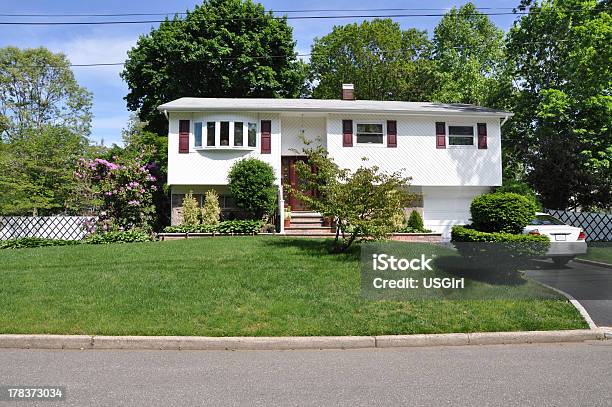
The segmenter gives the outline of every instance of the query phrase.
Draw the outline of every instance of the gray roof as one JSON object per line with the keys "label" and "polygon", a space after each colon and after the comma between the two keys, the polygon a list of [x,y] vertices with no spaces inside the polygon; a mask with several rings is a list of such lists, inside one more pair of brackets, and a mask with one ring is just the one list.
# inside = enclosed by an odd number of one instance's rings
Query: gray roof
{"label": "gray roof", "polygon": [[264,98],[202,98],[184,97],[159,106],[157,110],[170,112],[177,111],[189,112],[194,111],[249,111],[272,112],[310,112],[333,113],[385,113],[408,114],[437,114],[491,116],[502,117],[511,116],[513,113],[467,104],[447,104],[427,102],[378,101],[368,100],[356,100],[352,101],[328,99],[286,99]]}

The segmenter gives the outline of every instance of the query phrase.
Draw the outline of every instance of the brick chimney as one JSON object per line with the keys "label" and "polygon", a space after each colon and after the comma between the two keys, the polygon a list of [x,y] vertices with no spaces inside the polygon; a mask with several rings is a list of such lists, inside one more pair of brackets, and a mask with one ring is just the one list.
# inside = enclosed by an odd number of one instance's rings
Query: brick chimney
{"label": "brick chimney", "polygon": [[355,100],[354,91],[354,85],[352,84],[342,84],[342,95],[341,99],[344,100]]}

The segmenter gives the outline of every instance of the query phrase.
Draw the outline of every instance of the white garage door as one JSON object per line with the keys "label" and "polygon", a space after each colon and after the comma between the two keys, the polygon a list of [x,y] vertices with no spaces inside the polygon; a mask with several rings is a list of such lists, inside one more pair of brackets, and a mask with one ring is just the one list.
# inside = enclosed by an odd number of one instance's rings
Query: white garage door
{"label": "white garage door", "polygon": [[442,234],[445,239],[450,239],[450,232],[453,225],[470,223],[470,213],[469,209],[471,202],[474,197],[483,193],[489,192],[490,187],[422,187],[424,212],[424,221],[426,228]]}

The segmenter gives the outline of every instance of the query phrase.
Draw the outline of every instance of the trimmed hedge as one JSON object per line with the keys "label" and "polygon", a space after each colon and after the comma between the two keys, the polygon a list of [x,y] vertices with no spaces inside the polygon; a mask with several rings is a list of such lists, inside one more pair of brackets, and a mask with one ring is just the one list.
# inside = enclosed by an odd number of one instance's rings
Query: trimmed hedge
{"label": "trimmed hedge", "polygon": [[8,249],[29,248],[55,246],[76,245],[81,243],[81,241],[69,240],[52,239],[32,237],[26,237],[22,238],[0,241],[0,249]]}
{"label": "trimmed hedge", "polygon": [[483,194],[473,199],[470,209],[474,229],[484,232],[503,232],[517,234],[522,233],[524,227],[532,221],[538,208],[536,202],[524,196],[514,193],[507,193],[502,192],[496,193]]}
{"label": "trimmed hedge", "polygon": [[491,233],[487,232],[482,232],[469,227],[456,225],[452,228],[451,235],[451,241],[456,242],[513,242],[532,243],[536,242],[545,243],[549,242],[548,236],[543,235],[517,234],[513,234],[501,232],[495,232]]}
{"label": "trimmed hedge", "polygon": [[84,244],[97,244],[120,243],[146,242],[154,239],[148,233],[137,231],[115,231],[113,232],[98,233],[87,236],[84,240],[71,240],[49,239],[32,237],[13,239],[4,241],[0,241],[0,249],[10,249],[29,248],[55,246],[60,246]]}
{"label": "trimmed hedge", "polygon": [[217,225],[191,225],[169,226],[164,229],[164,233],[205,233],[228,234],[256,234],[260,232],[263,226],[263,222],[256,220],[232,220],[230,221],[225,221],[221,222]]}
{"label": "trimmed hedge", "polygon": [[96,233],[89,236],[84,240],[84,243],[89,244],[98,244],[121,243],[146,242],[153,240],[151,235],[140,231],[131,230],[127,231],[115,231],[100,233]]}

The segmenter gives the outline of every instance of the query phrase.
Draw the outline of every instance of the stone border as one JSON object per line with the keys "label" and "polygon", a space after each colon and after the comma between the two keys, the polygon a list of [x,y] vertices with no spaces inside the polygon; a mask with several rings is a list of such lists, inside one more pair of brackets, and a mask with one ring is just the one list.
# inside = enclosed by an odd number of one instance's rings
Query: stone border
{"label": "stone border", "polygon": [[571,260],[573,261],[584,264],[591,265],[606,268],[611,268],[612,270],[612,264],[596,261],[578,258],[575,258]]}
{"label": "stone border", "polygon": [[284,350],[307,349],[350,349],[440,346],[485,345],[576,342],[591,340],[603,340],[610,337],[610,331],[602,329],[585,330],[535,331],[466,333],[403,335],[361,336],[266,337],[208,337],[186,336],[105,336],[73,335],[0,334],[0,348],[35,349],[119,349],[142,350]]}

